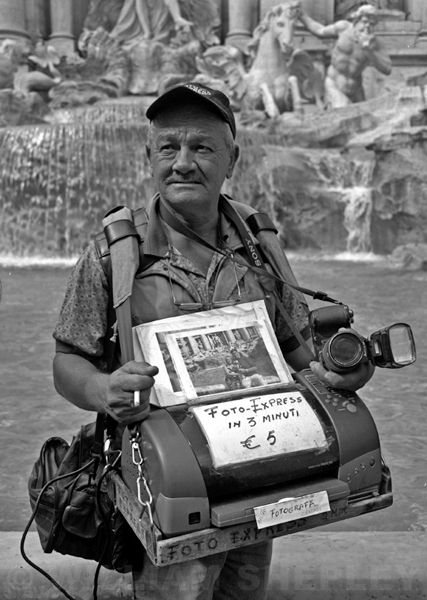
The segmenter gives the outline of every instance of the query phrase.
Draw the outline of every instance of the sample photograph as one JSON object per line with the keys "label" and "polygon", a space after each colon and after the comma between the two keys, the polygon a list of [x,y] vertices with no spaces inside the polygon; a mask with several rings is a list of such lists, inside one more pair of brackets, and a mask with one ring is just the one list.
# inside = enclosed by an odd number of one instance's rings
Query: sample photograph
{"label": "sample photograph", "polygon": [[155,364],[160,368],[153,387],[153,403],[165,406],[200,399],[204,401],[219,397],[228,398],[248,395],[253,390],[258,392],[276,387],[283,388],[294,384],[289,368],[279,348],[264,302],[257,301],[252,303],[244,303],[140,325],[134,328],[134,343],[136,354],[151,364]]}
{"label": "sample photograph", "polygon": [[[214,333],[201,333],[197,335],[191,335],[179,334],[174,338],[178,347],[182,365],[187,376],[184,381],[190,380],[196,391],[198,396],[221,392],[265,386],[282,382],[274,365],[259,327],[253,326],[244,328],[225,330],[219,330]],[[176,373],[171,362],[167,362],[167,369],[171,380],[176,378]],[[173,370],[169,371],[169,365]]]}

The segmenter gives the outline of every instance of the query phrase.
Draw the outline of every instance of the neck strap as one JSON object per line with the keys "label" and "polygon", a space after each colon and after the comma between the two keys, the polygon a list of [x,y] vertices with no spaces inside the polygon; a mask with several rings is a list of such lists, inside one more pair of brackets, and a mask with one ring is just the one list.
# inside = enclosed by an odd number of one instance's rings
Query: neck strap
{"label": "neck strap", "polygon": [[236,259],[220,249],[213,246],[205,240],[189,227],[178,213],[165,203],[162,203],[162,208],[168,216],[168,221],[171,226],[179,232],[196,242],[212,250],[229,258],[241,266],[245,266],[262,276],[286,285],[290,288],[315,299],[336,304],[341,304],[343,303],[330,297],[327,293],[320,291],[316,291],[292,284],[284,279],[272,273],[265,269],[263,261],[257,248],[253,241],[254,237],[252,233],[243,219],[226,199],[222,194],[219,200],[218,210],[224,213],[232,222],[238,230],[251,264],[245,261],[243,257]]}
{"label": "neck strap", "polygon": [[[309,295],[336,303],[338,302],[330,298],[322,292],[314,292],[289,283],[280,277],[269,272],[266,268],[262,257],[258,250],[252,233],[245,222],[230,203],[221,195],[219,201],[218,210],[224,213],[236,227],[239,233],[249,259],[248,264],[241,256],[237,259],[232,255],[214,247],[200,236],[186,224],[180,215],[165,203],[162,203],[162,207],[168,215],[168,223],[176,230],[199,244],[223,255],[227,257],[238,265],[245,266],[260,275],[260,282],[269,294],[273,294],[276,300],[277,307],[301,346],[305,349],[311,359],[315,359],[313,352],[287,312],[274,286],[266,284],[264,281],[266,277],[270,282],[272,281],[287,285],[290,288]],[[309,312],[307,305],[303,304],[305,311]]]}

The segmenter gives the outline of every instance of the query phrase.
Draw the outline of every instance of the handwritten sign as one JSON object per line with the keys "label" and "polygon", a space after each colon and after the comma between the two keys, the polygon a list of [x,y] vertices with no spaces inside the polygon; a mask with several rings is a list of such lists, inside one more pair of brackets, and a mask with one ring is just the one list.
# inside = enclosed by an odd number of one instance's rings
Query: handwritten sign
{"label": "handwritten sign", "polygon": [[322,491],[316,493],[294,498],[288,498],[280,500],[279,502],[254,508],[255,515],[258,528],[260,529],[287,522],[330,511],[329,499],[326,491]]}
{"label": "handwritten sign", "polygon": [[317,416],[300,392],[294,391],[236,400],[194,407],[190,409],[196,418],[207,440],[214,468],[295,452],[327,448],[328,445],[323,428]]}

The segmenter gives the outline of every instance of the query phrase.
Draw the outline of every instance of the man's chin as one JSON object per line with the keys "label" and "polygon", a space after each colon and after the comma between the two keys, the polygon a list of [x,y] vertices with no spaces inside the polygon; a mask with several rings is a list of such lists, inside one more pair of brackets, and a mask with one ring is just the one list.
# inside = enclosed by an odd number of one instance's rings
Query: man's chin
{"label": "man's chin", "polygon": [[178,202],[193,201],[200,200],[204,196],[205,188],[199,184],[195,183],[175,183],[173,184],[169,184],[164,191],[163,197],[167,200],[172,203]]}

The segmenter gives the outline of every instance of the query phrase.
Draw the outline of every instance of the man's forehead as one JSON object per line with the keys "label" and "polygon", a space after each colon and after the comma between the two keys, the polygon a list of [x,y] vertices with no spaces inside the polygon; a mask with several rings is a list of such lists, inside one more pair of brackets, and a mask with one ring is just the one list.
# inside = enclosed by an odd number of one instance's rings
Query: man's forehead
{"label": "man's forehead", "polygon": [[173,126],[163,127],[156,128],[156,139],[168,139],[180,137],[193,138],[211,138],[215,137],[216,130],[205,127],[201,128],[197,126],[193,125],[185,126],[181,125],[177,125]]}

